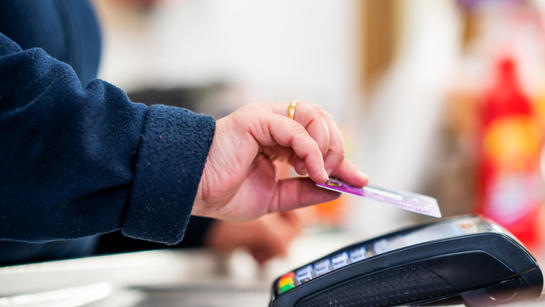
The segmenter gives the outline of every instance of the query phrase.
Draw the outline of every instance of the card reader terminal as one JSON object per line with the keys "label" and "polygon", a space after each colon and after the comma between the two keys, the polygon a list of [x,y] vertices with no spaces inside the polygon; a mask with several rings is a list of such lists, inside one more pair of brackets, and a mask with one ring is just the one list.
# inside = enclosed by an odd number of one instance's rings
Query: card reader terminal
{"label": "card reader terminal", "polygon": [[270,306],[295,306],[299,307],[322,306],[378,306],[462,303],[474,306],[502,304],[518,300],[539,298],[542,290],[543,280],[541,270],[532,256],[514,236],[497,224],[478,216],[461,216],[398,231],[379,237],[348,246],[287,273],[273,281]]}

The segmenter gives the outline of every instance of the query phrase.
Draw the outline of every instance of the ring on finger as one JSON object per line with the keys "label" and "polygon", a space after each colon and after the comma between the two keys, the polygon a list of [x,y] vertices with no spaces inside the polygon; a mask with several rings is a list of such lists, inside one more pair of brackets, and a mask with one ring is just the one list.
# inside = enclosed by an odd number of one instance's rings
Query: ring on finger
{"label": "ring on finger", "polygon": [[295,116],[295,112],[298,101],[297,100],[293,100],[289,103],[287,115],[288,117],[289,118],[293,120]]}

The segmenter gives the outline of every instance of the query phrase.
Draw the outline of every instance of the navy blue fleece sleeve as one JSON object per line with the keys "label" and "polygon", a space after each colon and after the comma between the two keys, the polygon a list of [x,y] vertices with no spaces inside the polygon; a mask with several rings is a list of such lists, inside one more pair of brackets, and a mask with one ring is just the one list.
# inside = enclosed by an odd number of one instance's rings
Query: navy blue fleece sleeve
{"label": "navy blue fleece sleeve", "polygon": [[184,109],[157,105],[149,107],[131,102],[121,90],[101,80],[93,80],[84,89],[71,67],[47,55],[43,50],[35,48],[24,50],[0,32],[0,240],[39,242],[76,238],[119,230],[131,237],[170,244],[177,243],[183,238],[202,171],[214,133],[215,125],[211,117],[196,114]]}

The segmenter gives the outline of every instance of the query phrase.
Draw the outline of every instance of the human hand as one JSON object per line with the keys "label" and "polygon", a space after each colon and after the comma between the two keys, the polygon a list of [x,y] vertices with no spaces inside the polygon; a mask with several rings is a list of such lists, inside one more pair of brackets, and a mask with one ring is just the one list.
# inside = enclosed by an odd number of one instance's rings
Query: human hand
{"label": "human hand", "polygon": [[[338,193],[316,187],[313,182],[325,182],[330,174],[335,175],[353,186],[364,186],[368,179],[352,164],[344,158],[344,144],[342,136],[331,115],[314,105],[304,102],[299,102],[293,119],[287,118],[288,103],[256,104],[246,106],[217,121],[215,135],[207,158],[194,203],[192,214],[222,219],[241,220],[249,220],[271,212],[281,212],[338,198]],[[274,164],[275,160],[288,161],[300,175],[307,175],[311,178],[294,178],[277,180]]]}
{"label": "human hand", "polygon": [[206,246],[217,252],[226,254],[231,252],[238,248],[243,248],[247,250],[260,265],[275,257],[282,256],[286,256],[290,243],[296,236],[300,234],[303,226],[296,212],[291,211],[281,213],[271,214],[249,222],[216,221],[209,231],[206,240]]}

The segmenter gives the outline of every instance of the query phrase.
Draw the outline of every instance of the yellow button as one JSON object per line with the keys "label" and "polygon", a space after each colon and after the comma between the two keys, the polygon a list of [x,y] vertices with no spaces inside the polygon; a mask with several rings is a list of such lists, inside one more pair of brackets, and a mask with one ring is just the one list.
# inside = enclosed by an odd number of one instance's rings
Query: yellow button
{"label": "yellow button", "polygon": [[294,282],[292,278],[290,277],[286,277],[282,278],[279,282],[279,286],[280,288],[288,284],[293,284]]}

